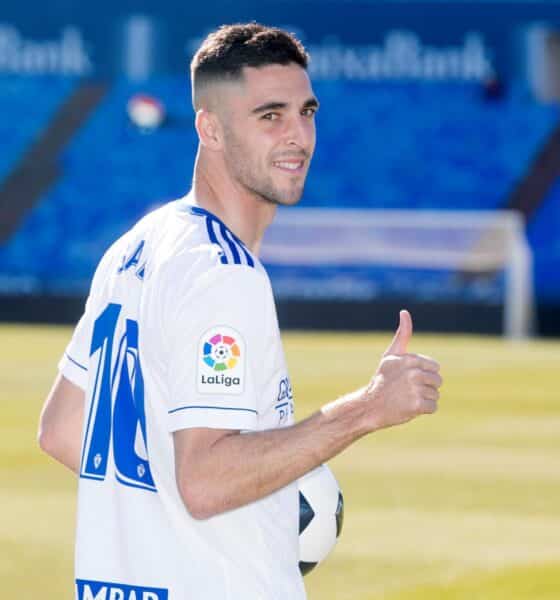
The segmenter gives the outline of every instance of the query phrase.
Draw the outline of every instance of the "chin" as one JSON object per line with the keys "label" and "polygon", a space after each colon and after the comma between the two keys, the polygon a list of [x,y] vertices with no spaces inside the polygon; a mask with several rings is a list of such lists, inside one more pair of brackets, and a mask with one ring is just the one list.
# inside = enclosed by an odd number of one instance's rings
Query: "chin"
{"label": "chin", "polygon": [[279,203],[280,204],[284,206],[293,206],[298,204],[301,199],[301,194],[296,197],[290,198],[285,199],[284,201]]}
{"label": "chin", "polygon": [[257,194],[266,202],[280,206],[292,206],[297,204],[300,200],[303,194],[303,186],[286,188],[282,189],[283,188],[269,186],[268,189],[258,191],[253,188],[253,192]]}
{"label": "chin", "polygon": [[286,191],[285,193],[280,192],[277,196],[279,205],[290,206],[296,205],[300,201],[303,194],[303,188],[299,188],[295,190]]}

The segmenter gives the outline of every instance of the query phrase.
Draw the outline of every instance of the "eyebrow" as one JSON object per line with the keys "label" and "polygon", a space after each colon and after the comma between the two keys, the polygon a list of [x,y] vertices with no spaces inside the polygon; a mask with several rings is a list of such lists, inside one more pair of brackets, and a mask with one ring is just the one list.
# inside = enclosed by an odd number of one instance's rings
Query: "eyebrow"
{"label": "eyebrow", "polygon": [[[269,102],[258,106],[252,110],[252,114],[256,114],[263,113],[268,111],[284,109],[288,107],[288,103],[284,102]],[[304,109],[311,108],[318,108],[319,104],[318,100],[314,96],[305,101],[302,108]]]}

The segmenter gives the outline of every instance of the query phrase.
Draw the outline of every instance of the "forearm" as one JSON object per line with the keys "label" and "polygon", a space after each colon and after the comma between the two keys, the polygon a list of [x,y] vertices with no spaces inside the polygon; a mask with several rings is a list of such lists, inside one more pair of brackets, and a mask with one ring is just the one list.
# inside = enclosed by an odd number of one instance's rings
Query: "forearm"
{"label": "forearm", "polygon": [[55,440],[51,443],[43,443],[39,437],[39,442],[42,449],[53,458],[77,474],[78,474],[80,466],[80,453],[81,449],[79,440],[69,439],[60,439]]}
{"label": "forearm", "polygon": [[288,484],[337,454],[369,431],[367,424],[367,406],[363,394],[359,391],[338,400],[302,422],[287,428],[242,434],[231,434],[220,438],[205,451],[177,465],[179,486],[184,489],[192,512],[199,518],[205,518],[246,504],[263,497]]}
{"label": "forearm", "polygon": [[43,408],[40,418],[38,434],[38,441],[42,450],[71,470],[78,474],[80,464],[82,428],[83,424],[84,402],[84,391],[59,374],[56,380]]}
{"label": "forearm", "polygon": [[238,507],[263,497],[286,485],[339,453],[359,438],[376,430],[404,423],[420,415],[436,412],[441,382],[438,363],[428,357],[406,353],[406,347],[412,333],[412,325],[408,311],[401,311],[399,329],[368,385],[326,406],[318,413],[298,424],[284,429],[244,434],[238,432],[204,429],[175,432],[176,475],[178,487],[187,508],[195,518],[205,518]]}

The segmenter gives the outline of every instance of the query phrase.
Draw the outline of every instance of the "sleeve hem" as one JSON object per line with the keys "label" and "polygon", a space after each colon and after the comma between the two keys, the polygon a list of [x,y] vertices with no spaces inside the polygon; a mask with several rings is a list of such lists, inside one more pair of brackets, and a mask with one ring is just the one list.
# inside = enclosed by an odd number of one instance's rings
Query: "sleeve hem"
{"label": "sleeve hem", "polygon": [[88,372],[87,368],[65,352],[58,364],[58,371],[67,379],[85,391],[87,389],[88,379]]}
{"label": "sleeve hem", "polygon": [[258,417],[257,411],[251,408],[198,405],[190,405],[175,407],[168,412],[168,426],[170,433],[182,429],[196,428],[201,427],[215,429],[221,429],[244,430],[252,431],[257,429]]}

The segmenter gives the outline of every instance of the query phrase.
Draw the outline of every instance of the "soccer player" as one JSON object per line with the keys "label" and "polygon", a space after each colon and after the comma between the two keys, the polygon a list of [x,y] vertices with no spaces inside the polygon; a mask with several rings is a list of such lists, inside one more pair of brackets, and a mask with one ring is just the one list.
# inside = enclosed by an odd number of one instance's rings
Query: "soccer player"
{"label": "soccer player", "polygon": [[261,239],[278,206],[298,203],[315,146],[315,113],[319,107],[306,70],[308,57],[300,42],[285,31],[254,24],[223,26],[208,36],[192,60],[191,77],[199,147],[190,194],[147,215],[107,251],[96,270],[84,313],[59,364],[59,372],[41,414],[39,441],[44,450],[79,475],[76,545],[76,596],[81,600],[182,600],[296,600],[306,598],[298,565],[298,507],[297,478],[336,455],[360,437],[436,410],[441,380],[438,363],[427,357],[406,353],[412,330],[410,313],[401,310],[399,330],[371,380],[364,387],[334,401],[309,418],[294,425],[292,393],[284,357],[270,283],[257,255]]}

